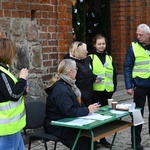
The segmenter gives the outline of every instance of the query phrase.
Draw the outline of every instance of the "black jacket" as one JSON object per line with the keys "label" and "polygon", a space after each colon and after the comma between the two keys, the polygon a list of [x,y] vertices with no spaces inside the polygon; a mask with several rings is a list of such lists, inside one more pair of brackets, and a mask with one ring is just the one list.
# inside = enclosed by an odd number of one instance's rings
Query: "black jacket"
{"label": "black jacket", "polygon": [[76,77],[76,84],[79,89],[80,89],[81,93],[81,98],[85,105],[85,106],[89,106],[92,102],[93,92],[93,83],[96,79],[97,76],[95,75],[93,75],[92,71],[91,60],[89,56],[86,58],[82,60],[80,60],[70,57],[68,53],[65,57],[65,59],[67,58],[75,60],[76,64],[78,69]]}
{"label": "black jacket", "polygon": [[[22,95],[26,94],[26,80],[25,80],[21,78],[19,78],[17,83],[15,84],[13,80],[6,74],[2,71],[0,69],[0,102],[6,102],[10,100],[14,101],[18,101],[19,99]],[[7,66],[2,63],[0,63],[0,66],[4,67],[7,71],[9,68]]]}
{"label": "black jacket", "polygon": [[73,134],[73,132],[77,133],[77,131],[73,129],[55,126],[50,125],[50,122],[53,120],[58,120],[64,118],[68,118],[75,117],[84,116],[88,115],[89,111],[90,110],[86,107],[85,107],[83,103],[82,103],[81,107],[79,104],[76,97],[71,89],[67,83],[61,79],[62,80],[57,81],[55,84],[45,90],[48,95],[46,103],[46,116],[44,125],[45,129],[46,132],[51,133],[62,139],[68,138],[69,135]]}

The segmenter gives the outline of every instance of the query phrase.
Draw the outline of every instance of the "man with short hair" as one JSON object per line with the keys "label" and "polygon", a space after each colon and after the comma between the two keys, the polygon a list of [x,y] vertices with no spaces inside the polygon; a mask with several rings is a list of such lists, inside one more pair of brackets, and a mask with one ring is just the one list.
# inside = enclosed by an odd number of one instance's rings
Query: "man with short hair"
{"label": "man with short hair", "polygon": [[[132,95],[133,95],[134,101],[136,105],[136,107],[141,108],[141,112],[143,116],[144,111],[144,107],[145,105],[146,99],[148,100],[148,104],[149,110],[150,112],[150,28],[148,25],[144,24],[139,24],[141,25],[138,25],[136,33],[137,35],[137,39],[133,42],[131,44],[127,52],[124,63],[124,74],[125,84],[127,92],[127,94]],[[141,137],[142,125],[139,125],[135,127],[136,141],[136,150],[143,150],[143,148],[141,145]],[[150,133],[150,113],[149,115],[149,135]]]}

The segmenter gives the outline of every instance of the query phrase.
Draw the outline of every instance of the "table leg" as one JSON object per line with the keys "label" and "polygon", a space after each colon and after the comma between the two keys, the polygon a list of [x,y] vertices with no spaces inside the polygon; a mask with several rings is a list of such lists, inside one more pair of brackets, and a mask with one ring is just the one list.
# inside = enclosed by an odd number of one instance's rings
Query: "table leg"
{"label": "table leg", "polygon": [[90,130],[91,136],[91,150],[94,150],[94,141],[93,143],[94,134],[92,130]]}
{"label": "table leg", "polygon": [[74,150],[78,140],[80,136],[82,130],[80,129],[75,140],[75,141],[71,150]]}
{"label": "table leg", "polygon": [[116,132],[113,137],[113,139],[111,145],[110,150],[112,150],[113,145],[117,134],[117,132]]}
{"label": "table leg", "polygon": [[132,128],[132,136],[133,140],[132,138],[133,142],[133,149],[136,150],[136,146],[135,133],[135,126],[134,125],[130,128]]}

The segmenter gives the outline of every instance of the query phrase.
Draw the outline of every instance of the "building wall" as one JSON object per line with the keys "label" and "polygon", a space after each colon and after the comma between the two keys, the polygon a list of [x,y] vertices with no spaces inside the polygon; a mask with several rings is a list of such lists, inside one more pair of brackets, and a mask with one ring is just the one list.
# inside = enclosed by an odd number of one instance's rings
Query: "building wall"
{"label": "building wall", "polygon": [[[16,74],[18,74],[20,69],[23,67],[29,68],[30,75],[28,80],[30,89],[29,93],[26,97],[27,99],[34,98],[42,99],[46,97],[45,96],[44,88],[48,86],[49,81],[52,76],[57,70],[57,66],[59,62],[68,51],[68,47],[72,42],[73,39],[72,34],[72,0],[0,0],[0,29],[6,32],[8,37],[12,39],[16,44],[17,50],[17,54],[12,66],[12,71]],[[127,48],[130,44],[136,37],[136,33],[135,35],[137,25],[141,23],[146,23],[150,25],[150,0],[110,0],[111,8],[110,6],[111,14],[111,52],[117,64],[118,72],[123,74],[123,64]]]}
{"label": "building wall", "polygon": [[136,28],[139,24],[144,23],[150,25],[150,0],[113,0],[109,1],[111,2],[111,51],[114,58],[117,64],[118,71],[119,73],[123,73],[123,64],[125,56],[127,49],[130,44],[136,37]]}
{"label": "building wall", "polygon": [[45,95],[44,89],[49,83],[49,81],[52,76],[57,70],[57,66],[60,60],[61,60],[68,50],[68,46],[72,41],[72,2],[69,0],[9,0],[0,0],[0,29],[6,32],[7,36],[13,40],[16,45],[17,49],[17,54],[12,66],[12,71],[16,74],[18,74],[20,69],[24,67],[29,68],[30,75],[28,80],[30,89],[28,94],[26,98],[37,98],[42,99]]}

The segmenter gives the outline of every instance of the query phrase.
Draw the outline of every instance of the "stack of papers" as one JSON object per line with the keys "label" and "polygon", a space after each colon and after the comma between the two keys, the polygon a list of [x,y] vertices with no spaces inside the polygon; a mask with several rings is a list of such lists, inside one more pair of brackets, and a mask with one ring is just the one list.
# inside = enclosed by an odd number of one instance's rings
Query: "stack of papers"
{"label": "stack of papers", "polygon": [[129,108],[133,105],[131,104],[117,104],[116,107],[116,109],[121,110],[129,110]]}
{"label": "stack of papers", "polygon": [[126,111],[122,111],[118,110],[120,111],[116,110],[111,110],[110,112],[113,114],[123,114],[128,112]]}
{"label": "stack of papers", "polygon": [[74,119],[76,120],[66,122],[54,121],[51,122],[56,123],[68,125],[78,126],[82,126],[88,124],[89,124],[95,121],[95,120],[81,119]]}
{"label": "stack of papers", "polygon": [[105,120],[111,118],[113,116],[107,115],[102,115],[97,113],[93,113],[91,114],[87,115],[89,116],[77,117],[79,118],[88,119],[101,120]]}
{"label": "stack of papers", "polygon": [[97,114],[99,113],[92,113],[86,116],[80,117],[78,117],[78,118],[71,121],[64,122],[58,121],[51,121],[51,122],[59,124],[69,125],[78,126],[82,126],[88,124],[89,124],[96,121],[97,120],[105,120],[111,118],[112,116]]}

